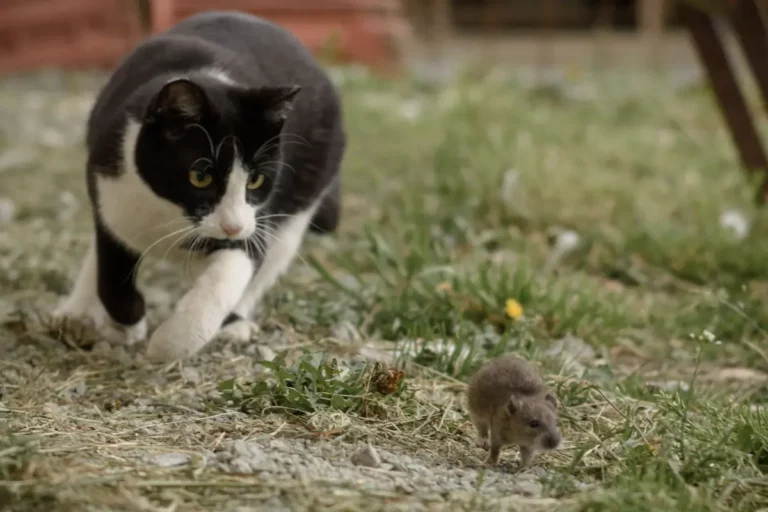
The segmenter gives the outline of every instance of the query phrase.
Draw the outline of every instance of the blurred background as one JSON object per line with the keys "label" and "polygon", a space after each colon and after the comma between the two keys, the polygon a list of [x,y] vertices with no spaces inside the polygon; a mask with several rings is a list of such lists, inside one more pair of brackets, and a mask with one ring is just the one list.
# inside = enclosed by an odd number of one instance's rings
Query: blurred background
{"label": "blurred background", "polygon": [[[694,56],[685,31],[679,2],[671,0],[388,0],[230,0],[216,2],[209,0],[3,0],[0,4],[0,71],[4,73],[46,67],[109,67],[143,36],[163,30],[183,18],[206,9],[235,9],[253,13],[276,21],[292,31],[314,50],[344,61],[361,63],[379,68],[392,68],[438,54],[456,62],[490,59],[510,64],[520,63],[617,64],[690,65]],[[716,0],[698,0],[695,4],[727,4]]]}

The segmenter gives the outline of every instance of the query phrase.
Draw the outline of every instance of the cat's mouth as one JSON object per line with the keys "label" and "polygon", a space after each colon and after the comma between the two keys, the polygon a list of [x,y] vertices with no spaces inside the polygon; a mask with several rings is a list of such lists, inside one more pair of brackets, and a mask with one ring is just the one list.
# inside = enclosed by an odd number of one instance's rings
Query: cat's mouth
{"label": "cat's mouth", "polygon": [[202,237],[195,240],[190,240],[183,243],[181,247],[185,250],[193,252],[209,253],[217,250],[226,249],[243,249],[245,246],[245,240],[227,239],[219,239],[208,237]]}

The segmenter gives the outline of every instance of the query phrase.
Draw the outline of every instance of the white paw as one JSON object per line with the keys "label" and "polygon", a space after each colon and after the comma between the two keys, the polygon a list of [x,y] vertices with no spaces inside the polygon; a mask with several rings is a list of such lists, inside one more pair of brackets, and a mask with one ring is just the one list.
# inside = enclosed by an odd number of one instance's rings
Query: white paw
{"label": "white paw", "polygon": [[191,315],[175,313],[159,326],[154,332],[150,338],[147,350],[147,359],[154,362],[171,362],[189,357],[207,344],[210,338],[199,325],[199,319],[192,318]]}
{"label": "white paw", "polygon": [[84,299],[70,296],[60,303],[51,314],[53,321],[64,326],[80,327],[88,329],[92,329],[111,343],[118,344],[130,345],[147,338],[147,327],[146,318],[131,326],[122,326],[112,321],[99,299],[95,297]]}
{"label": "white paw", "polygon": [[254,322],[247,320],[238,320],[223,327],[220,333],[224,338],[239,342],[250,342],[260,330],[259,325]]}
{"label": "white paw", "polygon": [[97,297],[91,297],[87,299],[73,296],[69,296],[60,303],[52,312],[52,318],[57,321],[78,323],[84,325],[97,329],[101,328],[106,322],[108,318],[107,312]]}

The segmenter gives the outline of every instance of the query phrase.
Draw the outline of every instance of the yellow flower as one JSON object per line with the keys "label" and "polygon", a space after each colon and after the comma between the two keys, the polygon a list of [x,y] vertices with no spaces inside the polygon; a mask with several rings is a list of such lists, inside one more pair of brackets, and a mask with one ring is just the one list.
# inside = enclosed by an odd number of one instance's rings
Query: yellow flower
{"label": "yellow flower", "polygon": [[437,285],[436,290],[444,292],[448,292],[452,290],[452,285],[448,282],[442,282]]}
{"label": "yellow flower", "polygon": [[506,302],[506,312],[509,317],[515,320],[519,319],[523,314],[523,309],[520,303],[514,299],[509,298]]}

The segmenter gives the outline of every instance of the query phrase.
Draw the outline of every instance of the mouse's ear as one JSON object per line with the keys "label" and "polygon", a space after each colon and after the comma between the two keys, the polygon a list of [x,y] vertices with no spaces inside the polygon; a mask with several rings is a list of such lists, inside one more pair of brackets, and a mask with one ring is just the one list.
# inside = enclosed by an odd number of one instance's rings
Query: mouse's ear
{"label": "mouse's ear", "polygon": [[545,402],[546,401],[556,412],[558,408],[558,403],[556,398],[554,394],[551,392],[547,392],[547,393],[544,398]]}
{"label": "mouse's ear", "polygon": [[505,409],[509,416],[514,416],[520,410],[521,406],[519,398],[513,395],[508,399]]}

